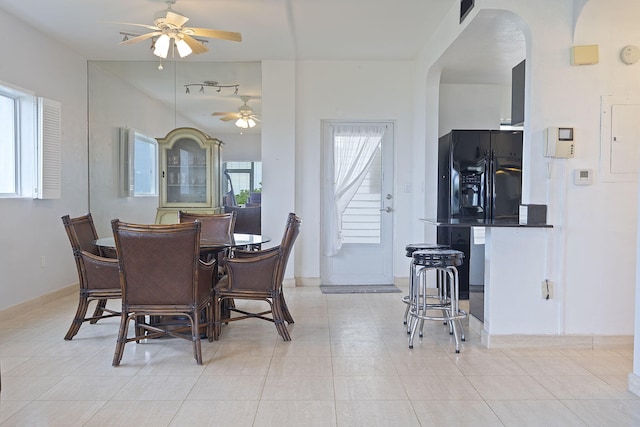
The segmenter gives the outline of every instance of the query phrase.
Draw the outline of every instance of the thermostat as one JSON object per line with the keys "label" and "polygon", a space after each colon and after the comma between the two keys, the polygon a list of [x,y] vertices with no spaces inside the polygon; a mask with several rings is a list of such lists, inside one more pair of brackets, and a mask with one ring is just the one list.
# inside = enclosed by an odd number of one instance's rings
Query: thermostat
{"label": "thermostat", "polygon": [[591,185],[593,182],[593,171],[590,169],[575,169],[574,172],[574,185]]}

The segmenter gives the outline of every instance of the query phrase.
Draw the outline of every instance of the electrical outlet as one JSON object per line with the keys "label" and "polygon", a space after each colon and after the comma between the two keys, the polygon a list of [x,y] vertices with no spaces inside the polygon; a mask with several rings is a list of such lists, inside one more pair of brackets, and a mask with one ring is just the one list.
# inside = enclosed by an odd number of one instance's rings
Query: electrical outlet
{"label": "electrical outlet", "polygon": [[541,282],[541,292],[542,298],[548,300],[553,298],[554,296],[554,283],[549,280],[545,280]]}
{"label": "electrical outlet", "polygon": [[41,256],[41,268],[46,268],[47,264],[46,256]]}

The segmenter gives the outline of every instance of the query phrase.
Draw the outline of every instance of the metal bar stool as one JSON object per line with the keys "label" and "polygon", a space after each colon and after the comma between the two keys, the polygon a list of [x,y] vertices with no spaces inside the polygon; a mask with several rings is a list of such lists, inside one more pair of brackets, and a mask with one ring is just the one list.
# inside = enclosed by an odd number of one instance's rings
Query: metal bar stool
{"label": "metal bar stool", "polygon": [[[419,250],[436,249],[450,249],[449,245],[426,243],[413,243],[406,245],[405,249],[407,258],[411,258],[409,277],[409,290],[407,295],[403,297],[402,301],[407,305],[404,315],[403,321],[406,326],[407,324],[407,334],[410,334],[411,330],[411,324],[409,316],[409,312],[413,302],[412,297],[414,293],[413,290],[416,282],[416,267],[413,261],[413,253]],[[439,273],[437,275],[437,286],[439,290],[441,288],[440,283],[443,275]]]}
{"label": "metal bar stool", "polygon": [[[467,316],[466,312],[459,307],[459,284],[457,267],[463,264],[464,252],[450,249],[427,249],[415,251],[412,256],[417,281],[414,285],[409,314],[412,326],[409,341],[409,348],[413,348],[413,340],[419,327],[421,337],[424,320],[439,320],[448,324],[450,333],[454,336],[456,353],[460,353],[459,342],[465,340],[464,331],[461,320]],[[439,285],[439,291],[435,301],[427,294],[426,271],[435,270],[437,274],[442,274],[442,281]],[[442,314],[433,313],[434,310]]]}

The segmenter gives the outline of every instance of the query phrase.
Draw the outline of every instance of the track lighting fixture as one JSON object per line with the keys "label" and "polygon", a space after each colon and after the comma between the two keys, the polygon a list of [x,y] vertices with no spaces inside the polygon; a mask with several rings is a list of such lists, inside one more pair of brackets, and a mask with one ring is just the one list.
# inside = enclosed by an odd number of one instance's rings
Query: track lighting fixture
{"label": "track lighting fixture", "polygon": [[134,37],[138,36],[138,35],[133,33],[127,32],[120,32],[119,34],[123,36],[122,42],[125,42],[129,40]]}
{"label": "track lighting fixture", "polygon": [[189,86],[200,86],[199,93],[204,93],[204,87],[214,87],[219,94],[223,88],[234,88],[234,94],[237,94],[239,90],[239,84],[228,85],[224,85],[220,84],[216,81],[205,81],[201,83],[197,83],[185,84],[185,93],[189,94],[190,92]]}

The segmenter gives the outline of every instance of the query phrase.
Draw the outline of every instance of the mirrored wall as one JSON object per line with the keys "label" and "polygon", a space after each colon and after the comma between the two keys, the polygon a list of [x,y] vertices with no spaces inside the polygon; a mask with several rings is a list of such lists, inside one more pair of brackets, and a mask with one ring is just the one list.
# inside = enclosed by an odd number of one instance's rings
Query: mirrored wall
{"label": "mirrored wall", "polygon": [[[152,194],[125,194],[127,176],[123,172],[125,159],[122,141],[125,130],[152,138],[164,137],[171,130],[178,127],[193,127],[224,141],[223,160],[260,162],[260,125],[250,129],[238,129],[232,121],[221,121],[213,112],[237,112],[243,103],[239,96],[250,96],[249,105],[257,112],[261,112],[261,74],[260,63],[222,63],[166,62],[160,71],[155,61],[125,62],[107,62],[93,61],[88,63],[89,101],[89,207],[100,235],[111,235],[110,221],[115,218],[136,223],[154,223],[159,198]],[[234,88],[197,87],[186,93],[186,85],[214,80],[221,85],[239,85],[237,93]]]}

